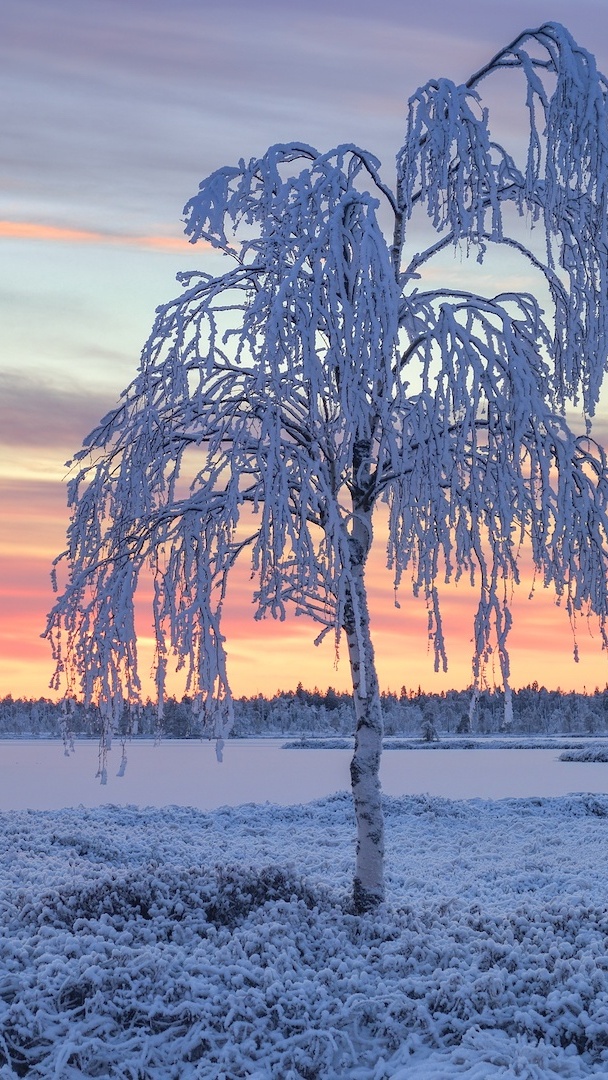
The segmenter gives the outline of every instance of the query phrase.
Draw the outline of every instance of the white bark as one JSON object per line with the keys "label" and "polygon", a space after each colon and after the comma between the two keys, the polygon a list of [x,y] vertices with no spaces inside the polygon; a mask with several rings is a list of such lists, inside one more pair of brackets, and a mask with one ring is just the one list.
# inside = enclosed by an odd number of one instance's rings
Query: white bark
{"label": "white bark", "polygon": [[379,690],[371,633],[365,581],[365,568],[373,537],[371,509],[366,504],[365,490],[369,490],[371,478],[369,441],[361,440],[356,443],[353,470],[357,485],[353,497],[353,516],[350,540],[351,568],[344,622],[352,677],[354,706],[356,722],[355,747],[350,770],[357,830],[356,864],[353,887],[354,911],[361,912],[372,909],[384,899],[384,827],[379,772],[382,749],[383,723]]}
{"label": "white bark", "polygon": [[350,770],[357,829],[356,865],[353,887],[354,910],[360,912],[371,909],[384,899],[384,828],[379,771],[382,748],[383,725],[379,690],[369,624],[369,617],[364,580],[364,562],[354,567],[352,588],[355,602],[349,608],[345,625],[353,685],[353,694],[356,722],[355,747]]}

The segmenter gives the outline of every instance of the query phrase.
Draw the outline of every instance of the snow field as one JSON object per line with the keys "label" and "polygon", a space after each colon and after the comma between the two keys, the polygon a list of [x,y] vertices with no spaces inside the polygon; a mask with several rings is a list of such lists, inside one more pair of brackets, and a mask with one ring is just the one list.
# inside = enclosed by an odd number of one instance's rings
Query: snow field
{"label": "snow field", "polygon": [[206,813],[178,807],[9,812],[1,815],[0,1080],[16,1077],[243,1080],[432,1080],[509,1078],[608,1077],[608,931],[606,849],[608,797],[579,795],[554,799],[456,802],[428,797],[386,799],[388,900],[375,916],[354,917],[348,908],[355,847],[351,797],[343,793],[306,806],[249,805]]}

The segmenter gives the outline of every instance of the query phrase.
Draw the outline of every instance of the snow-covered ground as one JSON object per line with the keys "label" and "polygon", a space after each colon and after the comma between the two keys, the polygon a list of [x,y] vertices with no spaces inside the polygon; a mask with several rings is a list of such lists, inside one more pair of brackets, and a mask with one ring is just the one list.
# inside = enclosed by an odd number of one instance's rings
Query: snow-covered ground
{"label": "snow-covered ground", "polygon": [[247,805],[208,812],[176,806],[142,809],[112,806],[46,811],[13,811],[0,814],[1,918],[0,941],[0,1078],[120,1078],[124,1080],[334,1080],[431,1080],[511,1078],[530,1080],[608,1076],[608,872],[606,858],[608,798],[602,794],[501,801],[451,801],[429,796],[386,798],[388,891],[386,906],[376,915],[356,918],[348,911],[354,828],[350,797],[341,793],[303,806]]}
{"label": "snow-covered ground", "polygon": [[[116,741],[109,757],[107,786],[101,786],[95,776],[98,766],[96,741],[77,742],[75,753],[66,759],[59,740],[0,740],[0,809],[58,809],[81,804],[90,807],[106,804],[164,805],[174,803],[207,810],[226,805],[268,801],[283,805],[306,802],[349,789],[349,765],[353,750],[283,750],[286,739],[257,739],[231,740],[226,747],[222,764],[218,764],[213,744],[206,741],[165,740],[158,746],[148,739],[127,744],[128,765],[121,776],[121,745]],[[388,795],[431,794],[457,799],[556,796],[585,790],[608,794],[608,768],[604,762],[560,762],[563,743],[575,744],[576,740],[555,740],[555,749],[397,750],[383,755],[381,770],[382,788]]]}

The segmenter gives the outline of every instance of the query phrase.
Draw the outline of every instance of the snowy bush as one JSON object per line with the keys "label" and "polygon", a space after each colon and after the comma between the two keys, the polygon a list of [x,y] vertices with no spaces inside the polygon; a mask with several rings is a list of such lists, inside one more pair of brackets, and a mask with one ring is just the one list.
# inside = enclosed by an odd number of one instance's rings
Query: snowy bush
{"label": "snowy bush", "polygon": [[577,749],[567,750],[560,754],[560,761],[583,762],[600,762],[604,763],[608,762],[608,747],[604,746],[590,746]]}

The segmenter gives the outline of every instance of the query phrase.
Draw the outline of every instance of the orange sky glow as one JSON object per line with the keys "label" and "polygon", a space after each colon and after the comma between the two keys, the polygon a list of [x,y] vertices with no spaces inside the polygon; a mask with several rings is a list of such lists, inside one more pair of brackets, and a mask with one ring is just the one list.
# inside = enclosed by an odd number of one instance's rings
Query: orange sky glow
{"label": "orange sky glow", "polygon": [[[62,483],[20,482],[9,489],[5,484],[0,588],[3,599],[0,615],[0,696],[58,696],[47,688],[53,670],[48,642],[40,638],[53,597],[49,578],[51,557],[63,549],[67,518]],[[383,544],[379,536],[369,568],[368,579],[374,639],[380,681],[383,689],[418,688],[436,692],[471,683],[472,625],[476,599],[467,582],[444,587],[442,605],[449,660],[448,673],[435,673],[424,602],[413,598],[406,580],[399,594],[400,609],[395,608],[390,572],[385,569]],[[333,638],[330,634],[318,648],[313,643],[319,628],[306,618],[288,617],[282,624],[269,618],[258,623],[253,619],[252,586],[248,564],[245,559],[234,571],[224,614],[231,685],[236,696],[293,689],[300,681],[306,686],[349,688],[349,669],[346,651],[336,660]],[[581,620],[577,633],[582,661],[574,663],[572,633],[565,611],[555,605],[552,592],[539,588],[530,601],[531,573],[524,568],[522,585],[516,591],[513,603],[514,627],[509,641],[514,688],[536,680],[543,686],[591,691],[608,683],[608,658],[592,622]],[[154,696],[150,674],[153,656],[151,631],[146,629],[146,615],[142,612],[139,621],[141,636],[139,654],[144,694]],[[179,696],[184,685],[175,677],[168,688]],[[488,679],[500,683],[500,673],[488,670]]]}

